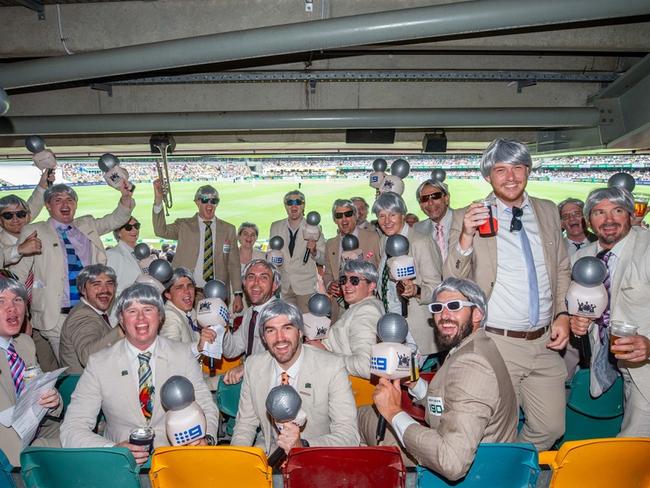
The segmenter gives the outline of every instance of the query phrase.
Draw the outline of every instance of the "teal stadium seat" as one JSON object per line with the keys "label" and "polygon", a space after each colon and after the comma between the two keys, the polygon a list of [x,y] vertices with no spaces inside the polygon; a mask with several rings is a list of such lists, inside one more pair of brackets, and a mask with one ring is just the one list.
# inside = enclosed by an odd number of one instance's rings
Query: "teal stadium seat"
{"label": "teal stadium seat", "polygon": [[450,481],[422,466],[417,466],[417,488],[440,488],[447,487],[480,488],[534,488],[540,472],[538,460],[538,453],[532,444],[522,443],[487,443],[479,445],[474,462],[466,476],[459,481]]}
{"label": "teal stadium seat", "polygon": [[6,456],[2,450],[0,450],[0,488],[15,488],[15,484],[13,480],[12,471],[13,467]]}
{"label": "teal stadium seat", "polygon": [[21,453],[22,477],[26,488],[140,488],[139,468],[129,450],[125,448],[58,448],[30,447]]}
{"label": "teal stadium seat", "polygon": [[237,415],[240,394],[241,390],[242,382],[231,385],[226,385],[223,381],[223,375],[219,377],[218,388],[216,394],[216,403],[219,410],[226,418],[226,432],[228,436],[232,436],[234,428],[235,419]]}
{"label": "teal stadium seat", "polygon": [[591,398],[589,391],[590,370],[583,369],[576,372],[570,384],[570,391],[566,411],[566,429],[562,442],[566,441],[614,437],[620,432],[623,416],[624,395],[623,390],[623,381],[620,376],[611,388],[598,398]]}
{"label": "teal stadium seat", "polygon": [[81,375],[74,374],[71,374],[60,377],[58,380],[56,386],[62,398],[64,411],[66,410],[71,400],[71,396],[75,389],[79,379]]}

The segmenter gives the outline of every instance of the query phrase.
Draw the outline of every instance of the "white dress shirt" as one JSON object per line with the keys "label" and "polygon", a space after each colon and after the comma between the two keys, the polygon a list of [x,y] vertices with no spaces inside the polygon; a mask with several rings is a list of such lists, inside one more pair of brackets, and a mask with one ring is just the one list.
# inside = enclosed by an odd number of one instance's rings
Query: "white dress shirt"
{"label": "white dress shirt", "polygon": [[551,324],[553,303],[550,282],[546,268],[539,227],[526,193],[522,205],[523,214],[521,220],[530,243],[538,282],[539,306],[539,320],[536,327],[532,327],[529,320],[529,289],[525,258],[521,243],[519,232],[509,232],[512,214],[505,211],[508,207],[497,198],[497,216],[499,227],[496,237],[497,249],[497,276],[488,304],[489,313],[486,325],[498,328],[523,331],[537,328]]}

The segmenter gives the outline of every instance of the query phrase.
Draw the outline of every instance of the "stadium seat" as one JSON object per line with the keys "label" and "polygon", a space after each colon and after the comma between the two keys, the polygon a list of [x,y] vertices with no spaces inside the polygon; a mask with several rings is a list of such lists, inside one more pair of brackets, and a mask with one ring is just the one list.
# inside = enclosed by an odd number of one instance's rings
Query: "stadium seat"
{"label": "stadium seat", "polygon": [[15,488],[15,484],[13,480],[12,473],[13,466],[11,464],[3,451],[0,448],[0,488]]}
{"label": "stadium seat", "polygon": [[75,389],[80,376],[75,374],[71,374],[60,377],[57,381],[56,386],[62,398],[64,412],[71,401],[71,396]]}
{"label": "stadium seat", "polygon": [[241,390],[242,382],[231,385],[226,385],[223,381],[223,376],[219,376],[218,388],[215,394],[216,400],[216,404],[221,414],[227,417],[226,432],[229,436],[232,436],[234,427],[235,419],[237,415],[240,394]]}
{"label": "stadium seat", "polygon": [[287,461],[282,470],[283,474],[284,488],[307,488],[316,487],[339,488],[368,488],[372,487],[391,488],[405,488],[406,472],[398,447],[381,447],[323,447],[295,448],[290,451]]}
{"label": "stadium seat", "polygon": [[454,486],[466,488],[534,488],[540,471],[537,452],[533,444],[521,443],[486,443],[479,445],[474,462],[465,477],[458,481],[452,482],[424,467],[417,465],[417,488],[440,488]]}
{"label": "stadium seat", "polygon": [[606,488],[618,487],[633,488],[647,488],[650,484],[650,469],[647,464],[650,457],[650,438],[610,438],[565,442],[558,451],[546,451],[539,453],[540,464],[550,466],[553,471],[550,488],[571,488],[575,487]]}
{"label": "stadium seat", "polygon": [[[223,357],[216,362],[216,375],[220,375],[233,368],[241,364],[241,356],[233,359]],[[209,359],[205,356],[202,365],[202,370],[206,375],[210,373],[208,363]]]}
{"label": "stadium seat", "polygon": [[376,377],[374,377],[370,380],[350,375],[349,376],[356,406],[358,408],[365,405],[372,405],[373,403],[372,396],[378,381]]}
{"label": "stadium seat", "polygon": [[30,447],[21,453],[22,477],[26,488],[111,488],[140,488],[139,468],[129,450],[125,448],[56,448]]}
{"label": "stadium seat", "polygon": [[254,447],[212,446],[178,446],[157,448],[153,454],[149,477],[153,488],[211,486],[254,487],[264,487],[268,488],[272,486],[272,469],[268,466],[266,455],[262,449]]}
{"label": "stadium seat", "polygon": [[589,392],[590,371],[586,368],[576,372],[570,384],[570,391],[566,409],[566,428],[562,442],[587,439],[615,437],[620,431],[623,415],[624,396],[623,391],[623,381],[620,376],[610,389],[598,398],[592,398]]}

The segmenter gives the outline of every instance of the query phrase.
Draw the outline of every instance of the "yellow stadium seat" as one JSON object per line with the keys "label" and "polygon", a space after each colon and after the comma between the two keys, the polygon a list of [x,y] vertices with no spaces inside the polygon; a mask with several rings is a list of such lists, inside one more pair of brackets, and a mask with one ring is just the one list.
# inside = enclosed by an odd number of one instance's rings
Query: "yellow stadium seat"
{"label": "yellow stadium seat", "polygon": [[259,487],[271,488],[272,484],[272,468],[268,466],[266,455],[262,449],[253,447],[215,446],[179,446],[157,448],[153,453],[149,477],[153,488],[169,488],[203,486],[226,486],[254,488]]}
{"label": "yellow stadium seat", "polygon": [[[215,376],[222,375],[227,371],[241,364],[241,356],[233,359],[223,357],[216,361],[216,372]],[[210,372],[208,364],[208,358],[204,356],[202,364],[202,370],[207,376]]]}
{"label": "yellow stadium seat", "polygon": [[378,381],[378,380],[375,376],[370,380],[350,375],[349,377],[357,408],[366,405],[372,405],[373,401],[372,396]]}
{"label": "yellow stadium seat", "polygon": [[650,487],[650,470],[648,462],[650,458],[650,438],[607,438],[565,442],[558,451],[544,451],[539,454],[539,465],[549,465],[554,472],[548,488],[572,488],[576,487],[605,488],[619,487],[632,488],[645,488]]}

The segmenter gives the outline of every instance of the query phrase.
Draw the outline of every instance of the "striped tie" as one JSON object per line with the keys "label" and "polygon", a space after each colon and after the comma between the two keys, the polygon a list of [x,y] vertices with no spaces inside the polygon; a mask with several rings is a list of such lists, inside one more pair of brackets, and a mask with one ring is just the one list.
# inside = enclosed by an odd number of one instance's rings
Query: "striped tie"
{"label": "striped tie", "polygon": [[8,362],[17,397],[21,394],[25,386],[23,375],[24,377],[25,364],[22,358],[17,353],[13,344],[14,343],[10,343],[7,350]]}
{"label": "striped tie", "polygon": [[151,353],[149,352],[138,354],[139,364],[138,374],[139,376],[139,398],[141,409],[145,419],[149,420],[152,416],[154,388],[152,380],[152,372],[149,362],[151,358]]}
{"label": "striped tie", "polygon": [[32,301],[33,291],[34,275],[33,268],[30,268],[30,270],[27,276],[25,283],[25,288],[26,288],[28,304],[31,304]]}
{"label": "striped tie", "polygon": [[211,221],[204,221],[205,225],[204,250],[204,254],[203,277],[204,281],[209,281],[213,279],[214,272],[213,251],[213,239],[211,225]]}
{"label": "striped tie", "polygon": [[81,297],[76,284],[76,279],[83,266],[76,252],[74,247],[68,238],[67,231],[71,230],[72,226],[69,226],[65,229],[58,228],[58,231],[65,246],[68,271],[69,294],[70,300],[70,306],[74,306],[79,302]]}

